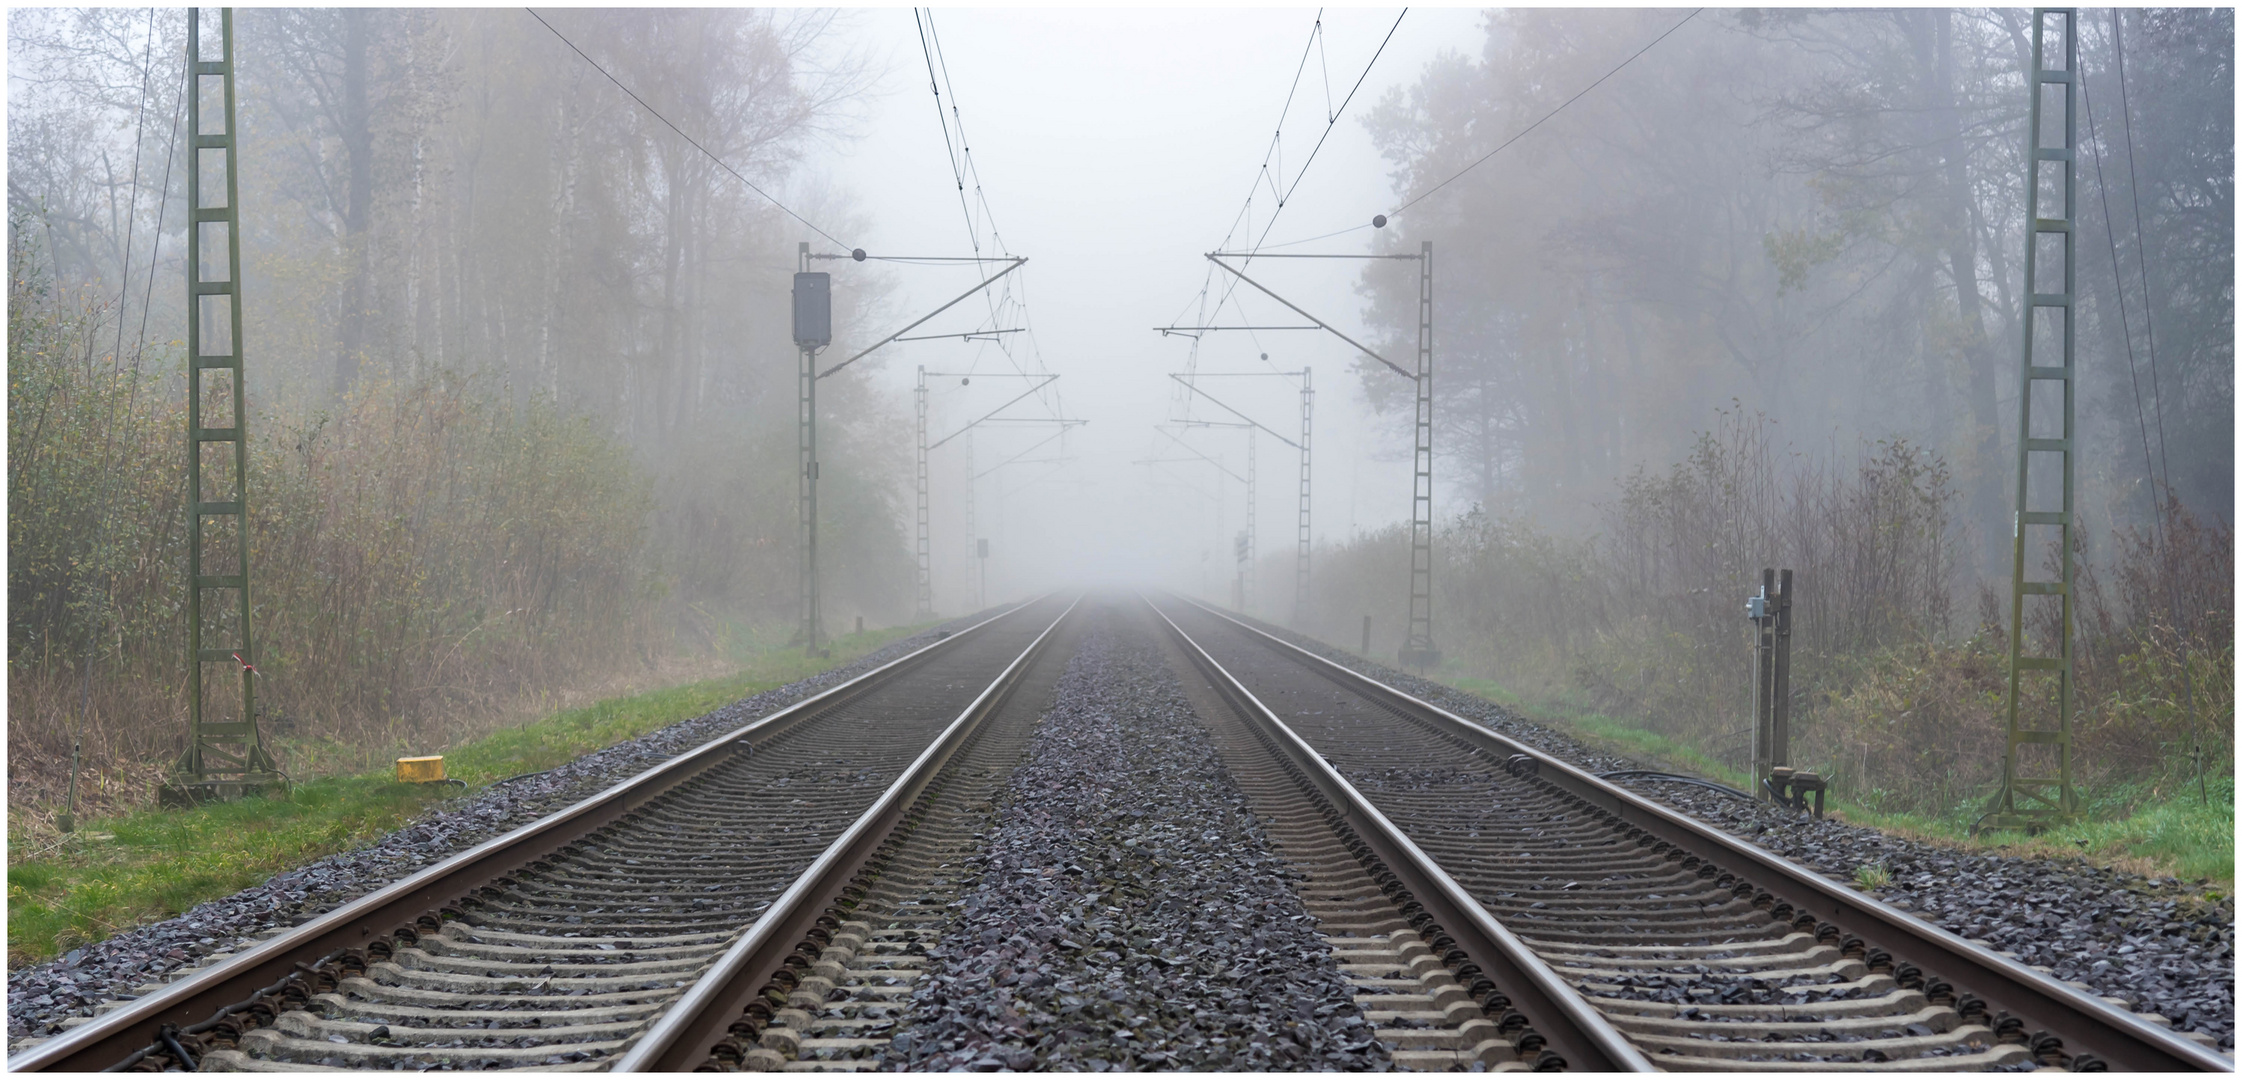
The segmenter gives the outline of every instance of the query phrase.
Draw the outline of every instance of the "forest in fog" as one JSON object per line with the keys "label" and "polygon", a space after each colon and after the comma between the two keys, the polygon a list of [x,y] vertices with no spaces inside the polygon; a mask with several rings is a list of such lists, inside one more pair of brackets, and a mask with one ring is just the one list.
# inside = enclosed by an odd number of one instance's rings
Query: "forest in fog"
{"label": "forest in fog", "polygon": [[[1749,664],[1741,606],[1769,566],[1799,571],[1800,766],[1832,770],[1851,793],[1942,811],[1979,798],[1999,776],[2017,443],[2030,13],[2023,9],[1702,12],[1676,31],[1677,12],[1499,11],[1481,47],[1444,58],[1367,119],[1406,194],[1448,178],[1667,30],[1676,39],[1567,109],[1565,136],[1519,141],[1505,164],[1396,218],[1379,243],[1392,251],[1435,243],[1438,369],[1435,396],[1449,523],[1436,546],[1435,638],[1505,684],[1644,721],[1731,765],[1748,743]],[[2076,251],[2081,602],[2082,772],[2110,790],[2144,790],[2232,758],[2234,399],[2234,23],[2231,9],[2081,11]],[[1360,615],[1375,612],[1381,654],[1398,647],[1407,602],[1379,583],[1407,560],[1405,532],[1362,537],[1323,559],[1314,625],[1329,641],[1350,642]],[[1363,275],[1370,320],[1402,344],[1415,336],[1414,268]],[[1400,428],[1410,411],[1407,384],[1359,360],[1364,388]]]}
{"label": "forest in fog", "polygon": [[[2029,15],[2025,9],[1698,12],[1507,9],[1361,114],[1401,201],[1428,190],[1564,104],[1563,123],[1523,138],[1373,233],[1376,251],[1436,247],[1436,632],[1453,675],[1641,720],[1719,761],[1734,761],[1745,683],[1740,607],[1766,565],[1800,571],[1800,753],[1858,791],[1941,811],[1982,794],[1997,748],[2016,461]],[[852,29],[873,11],[239,9],[236,18],[253,542],[267,717],[302,770],[361,768],[397,750],[441,744],[544,694],[669,677],[785,639],[795,602],[795,352],[784,329],[801,225],[741,179],[845,234],[874,216],[807,159],[858,136],[882,66]],[[101,799],[136,802],[179,749],[184,725],[183,10],[13,8],[9,14],[9,806],[54,803],[78,731]],[[2233,755],[2234,23],[2231,8],[2082,12],[2077,216],[2079,499],[2086,566],[2082,724],[2096,782],[2129,792]],[[820,384],[827,625],[903,623],[913,612],[910,403],[855,368]],[[1254,612],[1352,647],[1365,614],[1390,662],[1406,622],[1407,524],[1322,531],[1309,606]],[[1345,321],[1407,356],[1417,328],[1415,266],[1371,263]],[[1324,393],[1362,404],[1405,468],[1410,387],[1367,358]],[[892,276],[836,293],[837,356],[897,319]],[[1290,597],[1291,545],[1256,566],[1261,597]]]}
{"label": "forest in fog", "polygon": [[[768,636],[794,606],[794,351],[783,333],[798,230],[522,10],[242,9],[236,13],[246,339],[251,351],[252,514],[269,721],[351,764],[400,744],[427,745],[516,694],[596,682],[683,652],[720,654]],[[177,751],[184,525],[179,503],[185,175],[179,144],[184,11],[20,9],[10,12],[11,741],[52,766],[92,666],[89,742],[130,760],[135,783]],[[846,136],[870,70],[842,39],[848,16],[828,11],[556,11],[546,17],[713,153],[767,185],[782,185],[812,140]],[[910,450],[893,422],[908,406],[866,398],[857,378],[828,379],[825,523],[829,623],[909,616],[911,569],[899,490]],[[846,221],[852,209],[809,186],[802,211]],[[863,303],[861,288],[841,297],[842,347]]]}

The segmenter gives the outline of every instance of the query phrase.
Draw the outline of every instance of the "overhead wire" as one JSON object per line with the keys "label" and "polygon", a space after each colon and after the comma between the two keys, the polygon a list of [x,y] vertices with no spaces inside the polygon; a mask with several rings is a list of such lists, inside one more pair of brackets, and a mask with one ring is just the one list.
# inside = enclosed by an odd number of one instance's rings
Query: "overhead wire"
{"label": "overhead wire", "polygon": [[[108,536],[117,470],[110,468],[117,418],[114,377],[122,373],[122,341],[130,292],[132,238],[134,234],[148,92],[152,78],[155,53],[154,42],[158,8],[149,9],[142,87],[135,111],[135,151],[128,200],[115,343],[113,347],[110,404],[104,428],[100,465],[102,492],[97,513],[95,536]],[[178,119],[193,85],[191,63],[182,63],[185,73],[167,141],[166,161],[143,301],[142,319],[136,341],[131,378],[126,388],[124,413],[128,422],[135,413],[145,350],[146,328],[160,254],[160,243],[177,136]],[[112,580],[104,580],[81,664],[81,701],[73,742],[68,812],[74,816],[79,760],[79,744],[90,713],[91,670],[95,647],[100,640],[110,603]]]}
{"label": "overhead wire", "polygon": [[2153,407],[2157,425],[2159,461],[2162,465],[2167,489],[2171,486],[2167,444],[2161,408],[2161,394],[2154,348],[2153,310],[2148,269],[2145,258],[2146,235],[2141,221],[2133,142],[2131,136],[2132,123],[2126,77],[2120,13],[2114,8],[2111,12],[2114,50],[2117,63],[2117,75],[2126,144],[2129,192],[2136,235],[2136,255],[2141,278],[2144,324],[2149,361]]}
{"label": "overhead wire", "polygon": [[795,220],[844,250],[852,247],[786,205],[780,200],[747,178],[731,165],[675,124],[534,10],[526,7],[527,12],[564,44],[654,117],[749,189]]}
{"label": "overhead wire", "polygon": [[[913,11],[948,156],[973,250],[979,255],[982,250],[981,229],[986,225],[990,245],[1005,258],[1012,257],[993,215],[964,124],[961,107],[932,9]],[[1007,276],[996,288],[983,292],[989,309],[987,329],[1002,329],[1009,315],[1017,318],[1036,372],[1047,373],[1027,301],[1025,281],[1017,274]],[[992,343],[1017,374],[1028,374],[1009,342],[1000,336],[982,345],[982,353]],[[1035,398],[1056,416],[1061,415],[1060,391],[1039,387]],[[950,108],[945,116],[940,105],[946,89]],[[973,191],[969,201],[964,193],[969,180]],[[956,144],[950,143],[954,127]]]}
{"label": "overhead wire", "polygon": [[[2143,295],[2143,311],[2154,413],[2157,427],[2157,460],[2164,474],[2163,492],[2156,491],[2154,470],[2150,475],[2153,504],[2153,527],[2166,564],[2164,575],[2173,632],[2178,641],[2189,722],[2190,752],[2196,765],[2200,801],[2209,805],[2200,734],[2197,726],[2190,643],[2180,624],[2182,613],[2174,557],[2165,520],[2168,497],[2174,489],[2168,458],[2168,441],[2163,422],[2161,392],[2154,349],[2152,298],[2145,253],[2146,233],[2141,220],[2129,98],[2122,41],[2122,17],[2119,11],[2111,10],[2112,40],[2127,150],[2128,191],[2136,236],[2136,255]],[[2113,226],[2109,223],[2106,190],[2103,186],[2103,205],[2115,273],[2117,258]],[[2133,368],[2129,329],[2126,334],[2129,370]],[[2123,283],[2119,274],[2118,287],[2123,311]],[[2134,390],[2139,411],[2139,389],[2136,375]],[[2144,452],[2148,448],[2145,422],[2143,428]],[[2097,176],[2100,180],[2100,159],[2097,145]],[[2081,79],[2082,100],[2086,90]]]}
{"label": "overhead wire", "polygon": [[[1409,10],[1403,7],[1345,97],[1335,108],[1330,102],[1328,60],[1324,47],[1323,11],[1319,9],[1280,114],[1278,124],[1253,185],[1220,245],[1227,248],[1240,234],[1241,225],[1248,234],[1252,233],[1251,207],[1265,181],[1277,202],[1243,260],[1246,264],[1263,248],[1266,238],[1338,122],[1391,41]],[[1283,132],[1310,54],[1324,55],[1323,72],[1326,84],[1326,124],[1309,153],[1289,183],[1280,188],[1277,182],[1283,175],[1282,154]],[[1189,311],[1195,302],[1198,307],[1197,324],[1209,326],[1225,307],[1236,307],[1242,319],[1251,320],[1236,297],[1237,280],[1227,281],[1220,297],[1208,307],[1213,288],[1214,268],[1208,267],[1196,298],[1186,303],[1183,311]],[[1195,338],[1187,361],[1187,369],[1196,371],[1198,342]],[[1248,332],[1258,354],[1267,354],[1256,333]],[[1270,162],[1277,162],[1277,177],[1270,177]]]}

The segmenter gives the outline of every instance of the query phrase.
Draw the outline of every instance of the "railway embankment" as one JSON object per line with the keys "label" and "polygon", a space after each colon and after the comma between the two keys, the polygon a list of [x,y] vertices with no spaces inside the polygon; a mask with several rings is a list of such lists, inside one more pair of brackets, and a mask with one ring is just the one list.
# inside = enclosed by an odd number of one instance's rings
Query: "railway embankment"
{"label": "railway embankment", "polygon": [[[495,733],[492,764],[515,763],[486,787],[429,805],[401,826],[354,844],[367,815],[330,802],[299,809],[282,804],[261,808],[332,853],[272,867],[267,878],[243,889],[215,875],[188,876],[183,886],[163,887],[156,868],[135,874],[137,863],[164,864],[173,878],[217,847],[253,846],[271,823],[235,804],[197,810],[208,822],[152,822],[145,849],[39,867],[11,864],[11,943],[7,1001],[9,1039],[52,1035],[68,1018],[88,1016],[98,1003],[132,995],[151,982],[245,947],[620,781],[726,730],[861,674],[973,621],[968,618],[890,641],[820,672],[776,686],[743,684],[726,694],[668,691],[567,712],[546,722],[565,731],[544,733],[526,728]],[[88,921],[79,941],[57,949],[54,927],[17,927],[41,915],[44,908],[58,927]],[[134,924],[129,917],[163,905],[182,913]],[[81,908],[101,921],[75,919]],[[16,891],[34,877],[42,887]],[[134,902],[129,889],[149,894]],[[544,755],[559,746],[559,760]]]}
{"label": "railway embankment", "polygon": [[[1818,819],[1688,785],[1637,780],[1633,790],[1920,916],[1967,939],[1977,940],[2065,981],[2081,982],[2095,993],[2204,1037],[2231,1055],[2235,1046],[2236,906],[2232,896],[2197,883],[2094,864],[2082,858],[2008,854],[1943,845],[1829,818]],[[1556,728],[1526,721],[1504,707],[1446,684],[1389,669],[1354,653],[1273,626],[1255,624],[1269,633],[1592,772],[1645,768],[1645,764],[1593,747]]]}

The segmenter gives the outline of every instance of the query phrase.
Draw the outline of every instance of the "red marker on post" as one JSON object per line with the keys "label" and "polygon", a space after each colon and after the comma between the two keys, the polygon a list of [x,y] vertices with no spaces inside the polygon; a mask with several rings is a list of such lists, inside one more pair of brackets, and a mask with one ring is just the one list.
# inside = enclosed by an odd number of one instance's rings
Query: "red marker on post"
{"label": "red marker on post", "polygon": [[243,670],[254,675],[261,676],[261,672],[255,666],[244,660],[239,652],[235,652],[230,655],[241,665]]}

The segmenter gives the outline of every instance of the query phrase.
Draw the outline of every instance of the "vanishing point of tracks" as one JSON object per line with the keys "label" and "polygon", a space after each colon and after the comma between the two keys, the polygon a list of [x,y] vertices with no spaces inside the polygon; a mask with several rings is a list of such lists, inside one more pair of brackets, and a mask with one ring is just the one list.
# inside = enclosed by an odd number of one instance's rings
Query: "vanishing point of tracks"
{"label": "vanishing point of tracks", "polygon": [[1046,597],[744,727],[589,799],[319,917],[17,1055],[10,1069],[530,1068],[547,1070],[858,1069],[874,1067],[907,1010],[989,809],[1067,662],[1075,608],[1109,602],[1166,639],[1187,693],[1280,853],[1302,873],[1301,895],[1379,1039],[1400,1067],[1608,1070],[2232,1069],[2228,1059],[2065,985],[1460,718],[1188,601],[1081,601]]}

